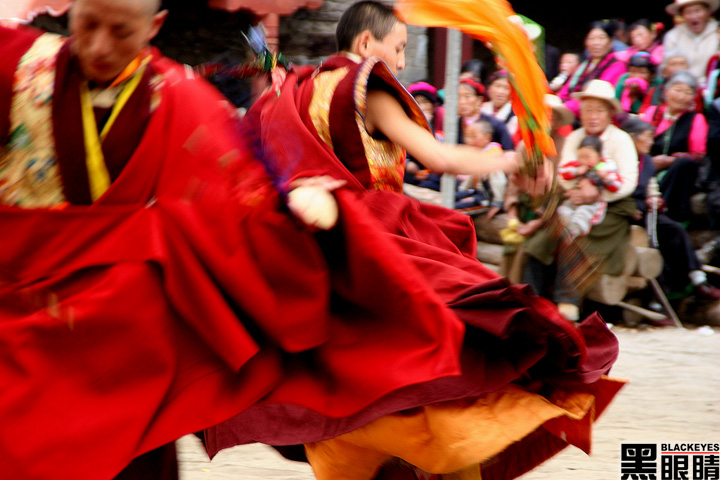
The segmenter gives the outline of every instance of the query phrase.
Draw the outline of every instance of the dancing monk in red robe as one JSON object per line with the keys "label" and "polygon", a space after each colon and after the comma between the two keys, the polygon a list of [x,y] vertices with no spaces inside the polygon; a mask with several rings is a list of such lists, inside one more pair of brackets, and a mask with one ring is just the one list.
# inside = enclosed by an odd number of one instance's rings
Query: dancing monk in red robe
{"label": "dancing monk in red robe", "polygon": [[[278,172],[293,176],[328,175],[344,180],[378,224],[375,228],[403,252],[402,258],[383,255],[389,262],[406,261],[405,282],[410,288],[427,289],[453,313],[452,323],[462,323],[465,331],[460,359],[462,374],[435,384],[446,398],[441,403],[431,384],[416,385],[412,393],[417,409],[387,414],[402,391],[387,395],[350,419],[316,419],[317,415],[277,408],[289,398],[278,395],[280,388],[241,415],[206,432],[210,453],[237,443],[259,442],[305,443],[305,453],[319,479],[367,480],[389,474],[384,468],[395,457],[426,473],[460,475],[456,478],[508,479],[522,474],[570,443],[589,451],[593,423],[622,384],[604,377],[617,356],[617,342],[597,314],[576,325],[564,319],[550,301],[531,294],[526,287],[512,286],[475,259],[475,233],[469,218],[453,211],[413,201],[402,194],[404,150],[435,171],[481,175],[497,169],[513,170],[513,163],[466,146],[453,147],[436,143],[417,104],[393,75],[403,68],[407,29],[392,10],[376,2],[357,2],[346,11],[336,28],[339,53],[327,59],[321,66],[290,69],[283,84],[260,99],[245,118],[246,125]],[[262,429],[280,414],[297,414],[290,428],[281,433]],[[372,359],[362,360],[371,369]]]}

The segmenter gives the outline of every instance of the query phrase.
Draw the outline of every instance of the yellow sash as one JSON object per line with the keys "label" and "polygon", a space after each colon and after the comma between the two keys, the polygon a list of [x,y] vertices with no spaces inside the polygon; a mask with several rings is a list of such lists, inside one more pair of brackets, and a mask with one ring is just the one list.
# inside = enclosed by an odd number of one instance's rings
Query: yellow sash
{"label": "yellow sash", "polygon": [[98,131],[91,98],[87,82],[82,82],[80,95],[85,148],[86,152],[86,164],[89,180],[91,197],[93,202],[100,198],[110,186],[110,176],[107,168],[102,150],[102,143],[120,112],[140,82],[145,67],[151,58],[146,56],[132,77],[123,88],[114,104],[109,118],[99,134]]}

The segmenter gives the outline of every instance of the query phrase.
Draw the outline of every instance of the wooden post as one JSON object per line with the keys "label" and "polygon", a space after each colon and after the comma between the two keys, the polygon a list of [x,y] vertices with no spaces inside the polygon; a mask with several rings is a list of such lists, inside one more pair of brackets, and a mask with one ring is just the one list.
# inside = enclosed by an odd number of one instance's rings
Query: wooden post
{"label": "wooden post", "polygon": [[[445,133],[445,143],[453,145],[457,143],[458,131],[458,123],[457,119],[458,111],[458,92],[459,76],[461,65],[461,57],[462,35],[460,31],[455,29],[449,29],[447,33],[446,62],[445,83],[444,87],[445,93],[445,97],[444,101],[445,111],[443,129]],[[442,205],[448,208],[453,208],[455,204],[456,180],[455,175],[447,174],[443,174],[441,181]]]}

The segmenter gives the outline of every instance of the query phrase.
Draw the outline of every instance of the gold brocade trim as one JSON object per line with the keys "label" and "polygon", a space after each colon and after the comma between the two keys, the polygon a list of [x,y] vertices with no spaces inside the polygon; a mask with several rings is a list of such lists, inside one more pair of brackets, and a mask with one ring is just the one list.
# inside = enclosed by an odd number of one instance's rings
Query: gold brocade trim
{"label": "gold brocade trim", "polygon": [[405,152],[400,146],[388,140],[381,140],[373,138],[367,131],[365,124],[365,117],[367,109],[367,92],[368,82],[373,69],[381,60],[372,56],[364,62],[359,71],[356,81],[354,94],[356,109],[356,120],[361,136],[370,171],[372,187],[377,190],[385,190],[402,192],[404,172],[404,166]]}
{"label": "gold brocade trim", "polygon": [[312,98],[309,107],[309,113],[318,134],[322,140],[334,149],[329,128],[329,122],[330,104],[338,84],[348,73],[350,67],[344,67],[334,70],[320,73],[315,77]]}
{"label": "gold brocade trim", "polygon": [[60,36],[52,34],[42,34],[21,58],[14,76],[13,95],[10,112],[10,137],[5,150],[0,157],[0,203],[26,207],[48,207],[62,203],[65,199],[57,164],[52,121],[52,101],[55,79],[57,53],[66,40]]}

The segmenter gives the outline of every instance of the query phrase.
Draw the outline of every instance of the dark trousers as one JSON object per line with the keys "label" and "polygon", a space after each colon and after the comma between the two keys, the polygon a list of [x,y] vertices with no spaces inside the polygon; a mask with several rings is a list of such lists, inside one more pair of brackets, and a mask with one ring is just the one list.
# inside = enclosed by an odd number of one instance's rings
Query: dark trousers
{"label": "dark trousers", "polygon": [[538,295],[552,300],[556,303],[568,303],[580,306],[581,296],[567,281],[568,272],[564,271],[564,267],[557,262],[549,265],[544,264],[532,256],[528,256],[526,265],[524,270],[522,283],[530,284]]}
{"label": "dark trousers", "polygon": [[682,291],[689,283],[688,272],[695,270],[699,270],[701,266],[687,232],[680,223],[673,220],[664,214],[658,214],[657,226],[658,246],[664,261],[664,267],[662,278],[666,286],[675,291]]}
{"label": "dark trousers", "polygon": [[687,158],[678,158],[669,167],[659,183],[663,198],[667,205],[667,216],[674,220],[681,222],[689,221],[692,215],[690,199],[697,191],[696,183],[698,178],[700,162]]}

